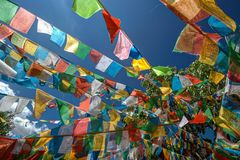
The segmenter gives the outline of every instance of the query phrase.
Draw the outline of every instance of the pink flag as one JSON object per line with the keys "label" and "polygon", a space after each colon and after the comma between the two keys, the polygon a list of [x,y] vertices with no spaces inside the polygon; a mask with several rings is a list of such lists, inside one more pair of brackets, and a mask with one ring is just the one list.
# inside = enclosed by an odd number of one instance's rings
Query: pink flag
{"label": "pink flag", "polygon": [[74,126],[73,135],[76,136],[83,135],[87,133],[88,129],[88,123],[90,122],[90,118],[82,118],[84,119],[77,120],[74,122]]}
{"label": "pink flag", "polygon": [[34,15],[26,10],[22,8],[20,8],[12,20],[10,24],[10,26],[19,31],[25,33],[27,33],[31,27],[35,20],[35,15]]}
{"label": "pink flag", "polygon": [[13,34],[13,30],[12,30],[8,27],[6,25],[2,24],[0,27],[0,40],[2,40],[8,37]]}
{"label": "pink flag", "polygon": [[131,49],[133,45],[129,38],[126,35],[122,30],[120,30],[118,40],[115,48],[114,53],[120,60],[123,60],[128,59],[130,52]]}
{"label": "pink flag", "polygon": [[90,107],[91,98],[88,98],[84,100],[85,101],[80,102],[78,109],[79,110],[83,111],[88,112]]}

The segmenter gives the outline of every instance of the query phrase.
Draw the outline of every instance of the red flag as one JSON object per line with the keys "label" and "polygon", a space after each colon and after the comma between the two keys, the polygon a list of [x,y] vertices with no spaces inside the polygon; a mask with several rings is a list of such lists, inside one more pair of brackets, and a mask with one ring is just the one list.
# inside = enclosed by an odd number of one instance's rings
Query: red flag
{"label": "red flag", "polygon": [[105,10],[103,10],[102,13],[105,20],[106,25],[108,30],[111,42],[112,44],[117,35],[120,29],[120,22],[121,24],[120,20],[112,16]]}
{"label": "red flag", "polygon": [[39,160],[41,156],[46,152],[44,151],[36,151],[38,152],[34,154],[27,158],[27,160]]}
{"label": "red flag", "polygon": [[17,140],[5,138],[4,137],[0,137],[0,155],[1,159],[9,159],[7,158],[11,157],[11,153],[14,148],[16,141]]}
{"label": "red flag", "polygon": [[73,94],[77,97],[80,97],[88,91],[91,86],[91,84],[89,84],[87,80],[82,78],[78,77],[76,81],[76,87],[75,94]]}
{"label": "red flag", "polygon": [[205,123],[207,119],[207,115],[206,117],[202,111],[201,111],[196,115],[195,115],[194,119],[188,122],[191,124],[196,124]]}

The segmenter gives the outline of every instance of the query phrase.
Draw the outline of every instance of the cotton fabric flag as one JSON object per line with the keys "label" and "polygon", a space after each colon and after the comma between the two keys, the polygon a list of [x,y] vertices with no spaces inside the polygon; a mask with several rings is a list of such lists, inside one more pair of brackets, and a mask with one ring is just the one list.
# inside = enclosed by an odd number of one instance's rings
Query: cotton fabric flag
{"label": "cotton fabric flag", "polygon": [[15,15],[17,11],[18,8],[20,8],[16,5],[7,0],[1,0],[0,3],[0,20],[8,24],[9,24],[12,19]]}
{"label": "cotton fabric flag", "polygon": [[129,58],[129,56],[131,49],[133,45],[129,38],[127,36],[124,32],[125,31],[120,30],[119,33],[118,40],[116,46],[114,50],[114,54],[121,60],[124,60]]}
{"label": "cotton fabric flag", "polygon": [[38,22],[37,27],[37,32],[46,34],[51,35],[53,31],[53,28],[50,24],[38,17],[37,18]]}
{"label": "cotton fabric flag", "polygon": [[97,94],[103,90],[104,88],[104,84],[98,80],[96,79],[94,79],[91,85],[91,95],[93,95]]}
{"label": "cotton fabric flag", "polygon": [[50,40],[56,44],[61,47],[61,45],[62,47],[65,41],[66,33],[62,31],[55,27],[53,27],[53,29]]}
{"label": "cotton fabric flag", "polygon": [[101,72],[105,72],[110,65],[113,61],[113,60],[109,58],[104,55],[103,54],[102,58],[101,58],[96,66],[96,69],[100,70]]}
{"label": "cotton fabric flag", "polygon": [[134,59],[137,59],[138,60],[142,58],[142,56],[139,50],[134,46],[133,45],[130,51],[130,55],[129,56]]}
{"label": "cotton fabric flag", "polygon": [[70,152],[72,150],[72,146],[73,140],[74,137],[70,136],[64,136],[61,144],[59,148],[58,153],[62,154],[66,154]]}
{"label": "cotton fabric flag", "polygon": [[0,40],[2,40],[8,37],[13,34],[14,31],[5,25],[3,24],[1,25],[0,26]]}
{"label": "cotton fabric flag", "polygon": [[67,34],[67,38],[66,45],[65,44],[64,50],[71,53],[76,53],[77,49],[78,49],[79,41],[73,37],[71,35]]}
{"label": "cotton fabric flag", "polygon": [[19,31],[24,33],[28,33],[28,32],[33,24],[35,20],[35,15],[34,15],[23,8],[21,6],[19,10],[18,10],[16,14],[12,20],[10,24],[10,26]]}
{"label": "cotton fabric flag", "polygon": [[35,55],[34,55],[37,60],[44,61],[48,56],[48,50],[40,46],[38,46],[37,51],[36,49]]}
{"label": "cotton fabric flag", "polygon": [[90,18],[92,16],[97,12],[103,9],[102,5],[100,4],[98,0],[74,0],[72,8],[75,13],[76,13],[80,16],[86,19]]}
{"label": "cotton fabric flag", "polygon": [[104,9],[102,12],[102,14],[104,18],[108,31],[111,43],[113,43],[120,29],[120,20],[114,17],[108,13],[109,12]]}
{"label": "cotton fabric flag", "polygon": [[142,71],[151,69],[151,67],[147,60],[144,58],[142,58],[138,60],[137,59],[133,59],[132,64],[133,68],[138,71]]}
{"label": "cotton fabric flag", "polygon": [[17,140],[13,149],[11,153],[17,155],[20,153],[26,140],[27,139],[17,139]]}
{"label": "cotton fabric flag", "polygon": [[23,48],[25,43],[27,39],[21,35],[15,32],[14,32],[11,38],[11,42],[16,46],[20,48]]}
{"label": "cotton fabric flag", "polygon": [[80,102],[78,109],[79,110],[87,112],[89,111],[91,100],[91,98],[90,97]]}
{"label": "cotton fabric flag", "polygon": [[92,97],[91,98],[90,106],[89,109],[89,113],[93,115],[98,115],[100,113],[101,109],[101,103],[102,105],[101,101],[102,102],[100,97],[98,96],[94,96]]}
{"label": "cotton fabric flag", "polygon": [[34,116],[37,120],[38,119],[42,116],[41,115],[45,110],[49,102],[50,102],[55,98],[45,92],[39,89],[36,89],[35,103],[34,110]]}
{"label": "cotton fabric flag", "polygon": [[62,101],[63,100],[56,99],[56,100],[58,107],[59,112],[62,122],[66,125],[68,125],[69,124],[72,117],[73,117],[74,111],[74,106],[73,106],[70,104],[68,104]]}

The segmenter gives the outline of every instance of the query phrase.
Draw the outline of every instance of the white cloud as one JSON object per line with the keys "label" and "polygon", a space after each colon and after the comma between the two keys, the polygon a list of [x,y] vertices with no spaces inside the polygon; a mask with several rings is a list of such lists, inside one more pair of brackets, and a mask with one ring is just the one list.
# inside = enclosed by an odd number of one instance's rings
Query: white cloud
{"label": "white cloud", "polygon": [[[36,122],[35,121],[31,121],[27,118],[32,115],[32,112],[27,108],[29,107],[25,107],[21,113],[17,114],[14,115],[13,120],[14,127],[13,129],[9,134],[9,136],[14,137],[16,138],[30,135],[35,134],[44,130],[46,130],[49,128],[45,124],[39,127],[38,127]],[[0,93],[2,93],[13,96],[15,95],[14,91],[9,87],[9,85],[0,81]],[[17,102],[15,102],[9,109],[10,112],[14,113],[15,110],[17,105]],[[34,102],[32,101],[31,105],[32,107],[34,106]]]}

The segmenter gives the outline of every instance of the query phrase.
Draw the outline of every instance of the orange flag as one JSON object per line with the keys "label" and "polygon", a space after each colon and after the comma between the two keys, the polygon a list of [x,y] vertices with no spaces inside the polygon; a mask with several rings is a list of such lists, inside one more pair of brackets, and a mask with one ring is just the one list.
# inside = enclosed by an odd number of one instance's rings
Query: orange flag
{"label": "orange flag", "polygon": [[117,35],[120,29],[120,20],[112,16],[105,10],[103,10],[102,13],[105,20],[106,25],[108,30],[111,42],[112,44]]}

